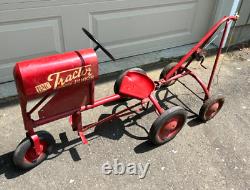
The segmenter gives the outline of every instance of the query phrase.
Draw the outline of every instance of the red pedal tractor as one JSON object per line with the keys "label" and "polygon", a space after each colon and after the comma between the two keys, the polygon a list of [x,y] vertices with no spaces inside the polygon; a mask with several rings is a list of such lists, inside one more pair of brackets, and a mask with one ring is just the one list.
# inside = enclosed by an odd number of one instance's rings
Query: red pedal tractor
{"label": "red pedal tractor", "polygon": [[[50,133],[43,131],[34,132],[34,128],[39,126],[65,117],[70,117],[70,122],[73,130],[77,131],[83,143],[87,144],[88,142],[84,134],[85,131],[99,124],[115,118],[122,117],[133,113],[132,110],[139,111],[144,111],[147,107],[143,106],[151,102],[159,116],[153,123],[149,131],[149,140],[156,145],[161,145],[173,139],[185,124],[187,113],[181,106],[173,107],[167,110],[162,109],[157,100],[152,93],[161,87],[166,87],[174,83],[177,79],[187,75],[191,75],[203,89],[205,94],[204,102],[200,110],[199,116],[201,120],[207,121],[213,118],[223,106],[224,98],[220,96],[211,96],[210,89],[211,85],[218,62],[227,29],[230,21],[236,21],[238,16],[225,17],[218,21],[204,37],[175,65],[168,65],[162,70],[159,81],[152,81],[142,69],[136,68],[130,69],[124,72],[116,81],[114,87],[115,94],[95,101],[94,94],[95,81],[98,77],[98,60],[95,52],[100,48],[105,54],[113,60],[115,60],[111,53],[107,50],[85,29],[83,29],[84,33],[98,45],[93,49],[87,49],[28,60],[17,63],[14,69],[14,75],[22,113],[24,125],[27,137],[19,144],[14,153],[13,158],[14,164],[18,167],[24,169],[30,169],[36,166],[46,159],[47,155],[51,153],[55,142],[54,138]],[[212,71],[207,87],[204,82],[195,75],[188,67],[194,59],[203,62],[204,56],[202,49],[204,46],[223,23],[225,23],[225,27]],[[83,126],[81,112],[102,105],[126,98],[138,99],[137,103],[121,111],[115,113],[95,123]],[[35,99],[39,99],[35,106],[27,111],[27,106],[28,102]],[[38,115],[38,119],[33,118],[36,112]],[[135,110],[136,106],[140,108]]]}

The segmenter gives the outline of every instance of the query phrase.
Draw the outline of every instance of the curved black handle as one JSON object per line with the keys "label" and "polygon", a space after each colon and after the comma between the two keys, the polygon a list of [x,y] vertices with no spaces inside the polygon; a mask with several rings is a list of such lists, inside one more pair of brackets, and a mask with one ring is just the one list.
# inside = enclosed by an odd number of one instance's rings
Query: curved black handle
{"label": "curved black handle", "polygon": [[83,31],[89,38],[90,39],[97,45],[94,49],[96,51],[100,48],[108,57],[114,61],[116,61],[116,60],[110,52],[105,48],[104,48],[102,44],[98,42],[95,38],[89,31],[84,28],[82,28]]}

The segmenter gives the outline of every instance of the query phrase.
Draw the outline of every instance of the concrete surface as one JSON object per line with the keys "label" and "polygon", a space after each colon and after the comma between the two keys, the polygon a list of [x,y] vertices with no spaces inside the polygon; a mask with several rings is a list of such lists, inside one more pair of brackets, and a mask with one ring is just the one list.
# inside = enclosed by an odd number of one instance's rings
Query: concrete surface
{"label": "concrete surface", "polygon": [[[101,125],[94,130],[90,130],[88,135],[89,145],[82,145],[75,132],[71,131],[67,119],[63,119],[38,128],[40,130],[46,130],[52,133],[56,141],[55,153],[49,156],[47,160],[37,167],[27,172],[16,170],[11,161],[12,154],[18,144],[25,136],[19,105],[14,101],[7,105],[2,105],[0,113],[0,189],[81,189],[186,189],[246,190],[250,188],[250,110],[250,62],[249,49],[245,48],[243,57],[240,50],[224,56],[218,80],[214,79],[213,94],[221,93],[226,97],[226,101],[220,113],[212,120],[206,123],[200,123],[196,118],[202,103],[201,101],[180,83],[184,83],[199,95],[203,96],[201,89],[190,77],[185,77],[169,88],[168,96],[164,100],[165,89],[156,93],[164,108],[176,104],[185,107],[188,111],[189,120],[180,133],[171,142],[159,147],[152,146],[147,140],[147,134],[144,129],[149,129],[156,117],[151,108],[139,116],[132,116]],[[108,161],[112,163],[115,158],[125,164],[130,162],[146,164],[150,163],[149,171],[144,179],[140,179],[135,175],[104,175],[101,171],[101,166]],[[123,104],[112,106],[102,106],[96,109],[85,112],[83,116],[85,124],[110,114],[114,111],[122,109]],[[96,99],[113,93],[113,80],[103,80],[96,88]],[[202,78],[207,78],[209,71],[201,68],[197,62],[191,66],[196,72],[201,74]],[[154,79],[158,78],[161,69],[148,69],[148,74]],[[213,56],[206,59],[206,64],[210,69]]]}

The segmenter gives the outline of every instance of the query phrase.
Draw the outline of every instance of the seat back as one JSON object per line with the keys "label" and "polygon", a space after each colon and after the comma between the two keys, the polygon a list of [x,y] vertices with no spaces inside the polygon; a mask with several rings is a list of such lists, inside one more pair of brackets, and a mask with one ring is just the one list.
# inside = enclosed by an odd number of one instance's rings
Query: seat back
{"label": "seat back", "polygon": [[131,97],[139,99],[143,99],[149,97],[150,94],[154,91],[155,87],[155,85],[153,81],[146,75],[145,74],[134,71],[130,71],[123,77],[119,91],[120,94]]}

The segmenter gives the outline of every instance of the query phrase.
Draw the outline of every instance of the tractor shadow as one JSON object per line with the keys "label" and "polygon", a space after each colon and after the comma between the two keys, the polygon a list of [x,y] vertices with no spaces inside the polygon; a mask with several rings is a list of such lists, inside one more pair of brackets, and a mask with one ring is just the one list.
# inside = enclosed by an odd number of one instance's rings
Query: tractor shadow
{"label": "tractor shadow", "polygon": [[[155,96],[162,108],[166,110],[173,106],[181,106],[188,112],[187,121],[187,125],[190,127],[195,127],[200,125],[204,123],[200,121],[198,117],[199,115],[192,109],[181,99],[177,96],[174,92],[167,88],[164,88],[157,90]],[[134,151],[138,154],[144,153],[152,150],[158,147],[159,146],[154,145],[150,142],[148,140],[143,142],[134,148]],[[183,83],[178,80],[179,83],[189,90],[189,91],[200,99],[203,99],[200,97]],[[163,97],[159,94],[163,93],[164,95]]]}
{"label": "tractor shadow", "polygon": [[[138,121],[139,120],[144,116],[152,112],[154,112],[154,108],[153,107],[149,107],[148,109],[142,112],[138,113],[135,111],[129,116],[125,117],[125,119],[115,118],[109,121],[99,124],[89,133],[85,135],[89,142],[90,144],[94,139],[101,138],[108,139],[112,140],[117,141],[122,138],[123,135],[127,135],[129,137],[134,139],[143,141],[147,141],[148,137],[148,132],[147,127],[140,125]],[[68,151],[72,157],[73,161],[77,161],[81,160],[81,158],[76,149],[76,146],[78,146],[82,144],[82,142],[80,138],[74,139],[69,141],[65,131],[64,133],[59,134],[59,137],[61,141],[61,143],[56,143],[54,151],[53,156],[51,156],[47,159],[53,159],[58,156],[64,152]],[[124,107],[128,107],[128,104],[125,102],[121,102],[112,108],[112,114],[101,114],[98,120],[99,121],[100,121],[105,118],[110,116],[118,111],[121,106],[124,110]],[[132,133],[127,130],[129,127],[137,127],[141,128],[144,132],[144,136],[138,136]],[[87,146],[89,145],[85,145],[83,146]]]}
{"label": "tractor shadow", "polygon": [[[204,123],[199,119],[199,113],[198,113],[195,111],[180,98],[179,98],[177,94],[176,94],[171,90],[167,89],[169,88],[162,89],[164,88],[157,90],[155,96],[162,108],[166,110],[169,109],[169,105],[172,106],[180,106],[184,108],[187,112],[188,113],[187,120],[187,125],[190,127],[195,127],[200,125]],[[198,94],[193,91],[183,83],[182,82],[178,80],[179,83],[181,84],[199,99],[202,100],[203,100]],[[164,97],[160,96],[160,92],[161,94],[163,91]],[[202,103],[201,104],[202,106]]]}
{"label": "tractor shadow", "polygon": [[[116,118],[112,120],[98,125],[89,133],[86,136],[89,142],[97,138],[105,138],[110,139],[115,141],[120,139],[124,134],[131,138],[138,140],[142,142],[134,148],[135,154],[141,154],[152,150],[158,147],[154,145],[148,141],[148,135],[150,126],[144,126],[139,124],[138,120],[147,115],[155,111],[154,107],[151,105],[145,110],[139,113],[135,112],[131,115],[123,118],[123,120]],[[167,89],[159,89],[155,95],[160,104],[164,109],[168,109],[168,106],[181,106],[188,111],[188,120],[187,124],[192,127],[202,124],[197,118],[198,114],[195,112],[183,101],[175,94],[171,90]],[[65,152],[69,152],[71,156],[73,161],[80,161],[81,157],[75,148],[83,144],[80,138],[76,138],[72,140],[69,140],[65,132],[59,134],[60,141],[55,144],[54,152],[48,156],[47,160],[54,159],[60,155]],[[8,179],[16,178],[24,174],[30,170],[25,171],[17,169],[12,162],[12,158],[14,151],[1,155],[0,156],[0,176],[3,175]],[[114,106],[112,110],[112,114],[101,114],[98,120],[99,121],[106,117],[111,115],[115,113],[120,109],[129,106],[125,100],[124,102],[119,102]],[[139,136],[134,134],[127,130],[130,127],[140,127],[145,133]],[[164,97],[160,96],[160,93],[165,93]]]}
{"label": "tractor shadow", "polygon": [[10,152],[0,156],[0,176],[3,175],[5,175],[6,178],[9,179],[15,178],[26,173],[28,171],[23,171],[16,168],[12,161],[12,157],[14,153],[13,151],[11,152]]}
{"label": "tractor shadow", "polygon": [[[167,89],[160,89],[160,90],[156,92],[156,96],[159,102],[163,104],[161,104],[162,106],[167,105],[163,103],[165,103],[169,104],[169,103],[175,106],[182,106],[188,113],[187,122],[186,124],[190,127],[202,126],[200,125],[204,123],[204,122],[199,119],[199,113],[198,113],[192,108],[188,105],[180,98],[179,98],[177,94],[173,93],[171,90]],[[200,106],[202,106],[203,102],[203,98],[202,98],[195,92],[184,83],[179,80],[176,81],[191,93],[190,94],[190,95],[194,95],[196,98],[200,100]],[[165,91],[165,94],[163,99],[162,100],[159,96],[159,94],[161,91]],[[205,96],[204,92],[200,93],[204,96]],[[172,100],[177,100],[175,101],[179,103],[176,103]],[[168,94],[170,94],[169,98],[168,95]],[[167,106],[166,108],[168,108]]]}
{"label": "tractor shadow", "polygon": [[[139,140],[146,140],[146,137],[137,136],[129,132],[126,128],[134,126],[142,128],[147,135],[147,131],[145,127],[138,124],[137,120],[141,118],[142,116],[154,111],[154,109],[150,108],[148,110],[139,114],[134,112],[133,116],[125,117],[124,121],[119,118],[116,118],[109,122],[105,122],[96,126],[90,133],[86,134],[86,138],[87,138],[90,144],[94,140],[98,138],[105,138],[110,139],[115,141],[120,139],[124,134],[132,138]],[[77,146],[81,146],[83,141],[78,137],[74,139],[70,140],[65,132],[59,134],[59,141],[55,144],[53,152],[48,156],[47,160],[51,160],[61,155],[62,153],[69,152],[73,161],[78,161],[82,160],[82,159],[77,150]],[[25,174],[33,170],[22,170],[17,168],[13,163],[12,159],[14,152],[12,151],[7,153],[0,156],[0,178],[2,174],[7,179],[11,179],[16,178]],[[121,102],[115,106],[112,110],[112,114],[101,114],[98,120],[99,121],[111,115],[117,111],[121,105],[124,109],[124,106],[128,106],[126,102]],[[87,144],[82,146],[88,146]]]}
{"label": "tractor shadow", "polygon": [[[115,119],[96,126],[93,132],[85,136],[89,139],[92,139],[100,137],[109,139],[114,140],[118,140],[124,135],[137,140],[144,141],[134,148],[135,153],[139,154],[147,152],[152,150],[158,147],[150,142],[148,139],[149,130],[151,126],[144,126],[140,124],[139,120],[151,113],[155,111],[155,108],[151,105],[145,110],[139,113],[135,112],[131,115],[122,120],[118,118]],[[190,127],[202,126],[203,122],[201,122],[198,117],[199,115],[189,106],[171,90],[168,88],[163,88],[156,91],[155,96],[162,108],[166,110],[173,106],[181,106],[188,112],[187,125]],[[114,106],[112,110],[112,114],[116,113],[122,108],[128,107],[127,101],[119,101],[106,106]],[[137,127],[141,128],[144,132],[142,135],[138,136],[126,130],[130,127]],[[203,100],[200,96],[182,82],[178,80],[181,85],[188,90],[195,96],[199,99]],[[111,114],[102,114],[97,121],[99,121],[106,117],[110,116]],[[165,94],[163,96],[159,94]]]}

